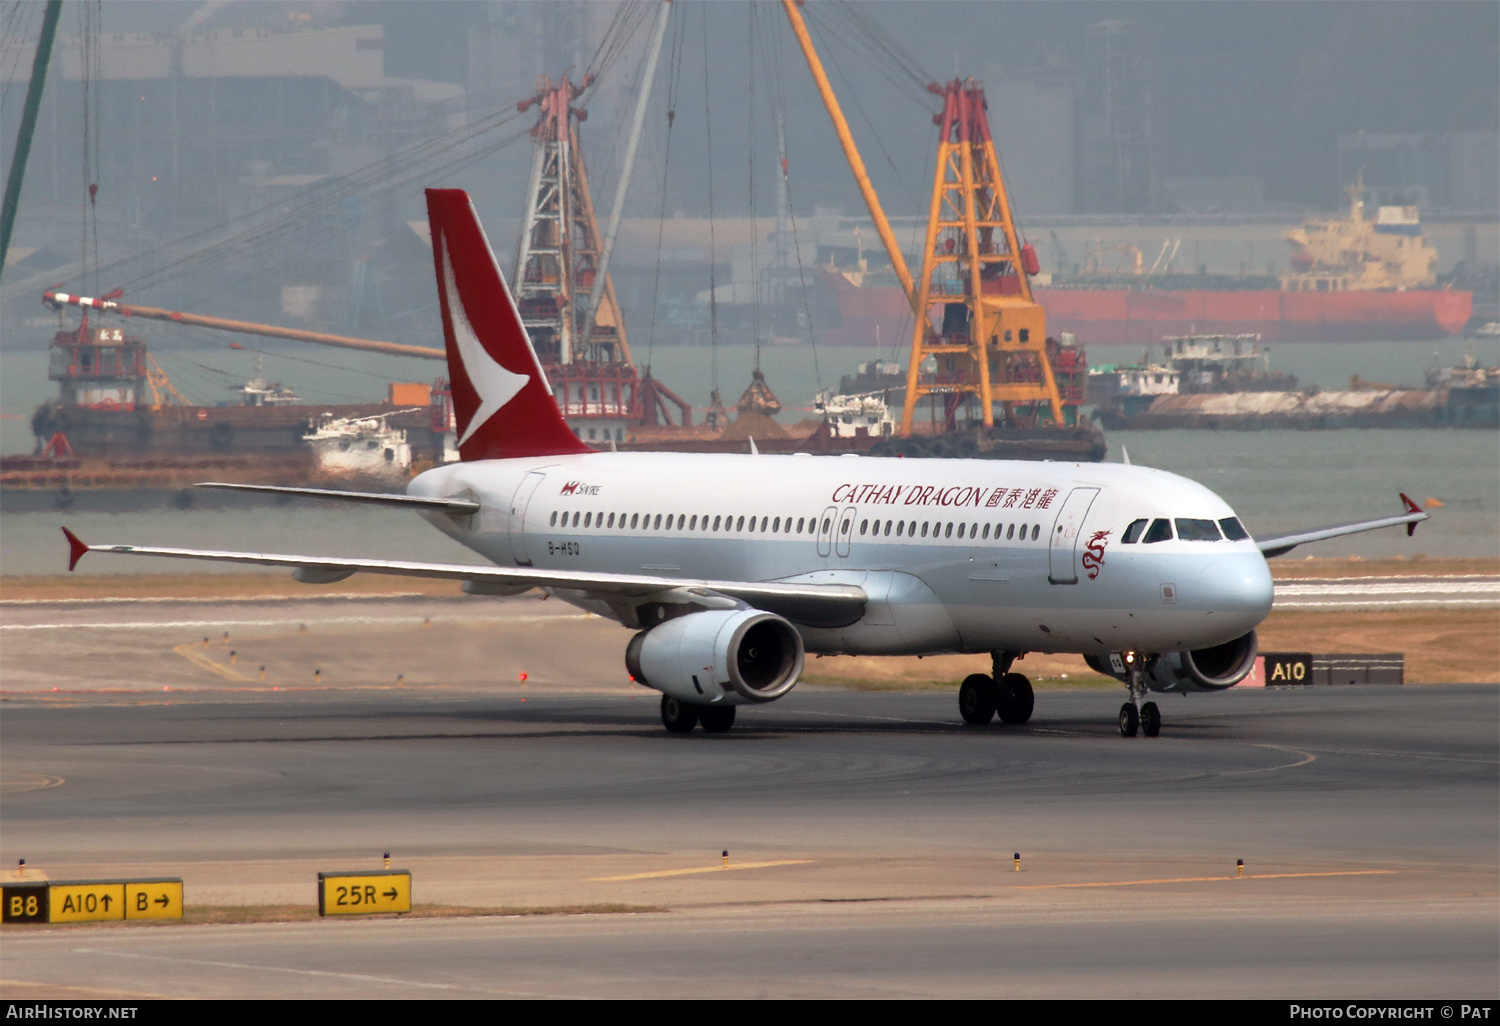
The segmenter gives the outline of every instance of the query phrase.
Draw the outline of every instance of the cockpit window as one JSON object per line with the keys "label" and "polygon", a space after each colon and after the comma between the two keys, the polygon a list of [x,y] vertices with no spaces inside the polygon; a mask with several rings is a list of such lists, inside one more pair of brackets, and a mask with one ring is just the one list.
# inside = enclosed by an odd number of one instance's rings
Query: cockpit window
{"label": "cockpit window", "polygon": [[1175,522],[1179,539],[1186,541],[1217,541],[1222,539],[1218,526],[1213,520],[1203,519],[1177,518]]}
{"label": "cockpit window", "polygon": [[1158,518],[1153,522],[1143,538],[1143,542],[1147,544],[1171,540],[1173,536],[1170,520]]}
{"label": "cockpit window", "polygon": [[1133,521],[1126,529],[1122,536],[1121,541],[1122,544],[1133,544],[1139,541],[1150,520],[1144,518]]}
{"label": "cockpit window", "polygon": [[1231,541],[1239,541],[1249,538],[1248,533],[1237,518],[1231,517],[1219,520],[1219,525],[1222,529],[1225,537]]}

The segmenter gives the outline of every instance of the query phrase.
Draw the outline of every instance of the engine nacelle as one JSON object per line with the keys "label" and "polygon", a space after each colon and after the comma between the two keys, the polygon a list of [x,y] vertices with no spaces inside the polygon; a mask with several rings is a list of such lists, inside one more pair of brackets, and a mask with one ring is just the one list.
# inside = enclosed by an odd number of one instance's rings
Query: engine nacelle
{"label": "engine nacelle", "polygon": [[631,676],[638,682],[687,702],[728,704],[765,703],[781,697],[794,687],[804,667],[804,643],[795,628],[784,618],[761,610],[742,609],[734,610],[707,610],[677,617],[636,635],[627,646],[626,664]]}
{"label": "engine nacelle", "polygon": [[[1162,653],[1151,663],[1145,675],[1145,682],[1151,691],[1219,691],[1234,686],[1252,671],[1258,650],[1257,636],[1254,630],[1245,635],[1217,646],[1189,651]],[[1124,680],[1128,679],[1112,667],[1112,658],[1086,654],[1085,661],[1096,671]]]}

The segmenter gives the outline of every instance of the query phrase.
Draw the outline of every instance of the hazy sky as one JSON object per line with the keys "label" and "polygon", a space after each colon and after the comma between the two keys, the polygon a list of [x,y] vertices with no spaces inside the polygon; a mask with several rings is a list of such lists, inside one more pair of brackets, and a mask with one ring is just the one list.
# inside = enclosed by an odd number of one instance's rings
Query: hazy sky
{"label": "hazy sky", "polygon": [[[1260,175],[1270,198],[1327,206],[1338,203],[1334,141],[1339,133],[1493,130],[1500,126],[1500,4],[1492,2],[1281,2],[1274,0],[1043,3],[934,0],[851,4],[814,0],[805,7],[870,167],[899,208],[903,192],[926,194],[925,168],[931,133],[921,99],[891,82],[901,78],[891,62],[872,59],[870,47],[851,46],[848,25],[861,20],[901,48],[928,77],[981,76],[992,66],[1018,76],[1045,63],[1077,68],[1082,60],[1085,29],[1099,20],[1127,18],[1152,34],[1162,169],[1168,176]],[[711,69],[706,106],[712,111],[715,154],[727,209],[746,207],[750,149],[775,148],[770,110],[784,104],[794,159],[807,171],[805,189],[835,200],[849,191],[845,179],[831,180],[843,163],[778,3],[678,1],[673,15],[683,36],[676,64],[681,82],[674,146],[685,168],[706,154],[703,63]],[[386,29],[386,74],[465,83],[468,75],[469,33],[491,22],[528,28],[568,1],[483,3],[476,0],[333,0],[204,4],[174,0],[112,0],[103,10],[105,31],[171,31],[193,18],[206,28],[254,25],[381,23]],[[760,25],[757,82],[752,89],[747,52],[752,25]],[[767,46],[777,49],[782,80],[775,91],[766,84]],[[633,79],[645,32],[616,71]],[[668,55],[657,87],[662,111],[673,59]],[[597,3],[593,25],[606,25],[615,5]],[[608,129],[590,125],[595,151]],[[750,96],[756,96],[755,131],[748,126]],[[593,38],[577,49],[590,54],[599,41]],[[740,196],[727,184],[738,176]]]}

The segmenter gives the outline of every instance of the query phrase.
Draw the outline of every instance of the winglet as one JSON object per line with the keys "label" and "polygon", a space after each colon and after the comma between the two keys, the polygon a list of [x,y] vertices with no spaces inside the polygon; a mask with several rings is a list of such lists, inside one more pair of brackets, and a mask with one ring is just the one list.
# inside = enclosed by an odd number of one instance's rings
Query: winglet
{"label": "winglet", "polygon": [[61,528],[69,543],[70,547],[69,571],[72,572],[83,555],[90,551],[90,547],[67,528]]}
{"label": "winglet", "polygon": [[[1399,493],[1402,500],[1408,513],[1420,513],[1424,512],[1423,508],[1404,493]],[[1407,524],[1408,537],[1413,535],[1418,522],[1412,522]]]}

